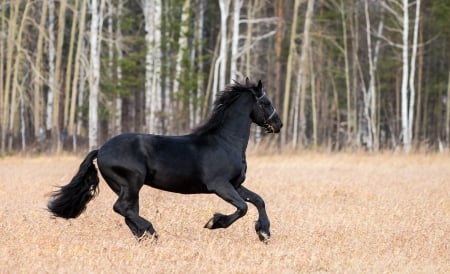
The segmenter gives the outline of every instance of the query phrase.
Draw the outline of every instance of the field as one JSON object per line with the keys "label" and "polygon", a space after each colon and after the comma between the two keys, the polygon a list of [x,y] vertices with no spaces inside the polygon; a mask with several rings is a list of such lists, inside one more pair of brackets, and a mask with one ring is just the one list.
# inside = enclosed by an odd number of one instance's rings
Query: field
{"label": "field", "polygon": [[260,242],[254,231],[254,222],[257,218],[257,211],[250,204],[248,214],[226,229],[211,231],[202,227],[215,212],[230,213],[235,209],[214,195],[182,195],[163,192],[145,187],[141,192],[141,214],[152,222],[160,237],[157,243],[150,241],[137,243],[120,216],[112,211],[115,196],[104,181],[100,181],[100,195],[88,204],[86,212],[76,219],[68,221],[51,218],[45,208],[50,190],[55,190],[55,186],[68,183],[83,158],[74,156],[48,157],[8,157],[0,159],[0,273],[277,273],[337,273],[450,273],[450,156],[446,154],[396,155],[388,154],[366,155],[302,153],[298,155],[248,156],[249,167],[246,185],[264,198],[271,223],[272,239],[267,245]]}

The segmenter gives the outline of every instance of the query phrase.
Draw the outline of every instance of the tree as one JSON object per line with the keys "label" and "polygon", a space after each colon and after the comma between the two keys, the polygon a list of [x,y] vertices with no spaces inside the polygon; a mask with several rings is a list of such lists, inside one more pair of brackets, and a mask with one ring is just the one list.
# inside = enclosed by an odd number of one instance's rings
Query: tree
{"label": "tree", "polygon": [[282,144],[286,145],[287,141],[288,125],[288,115],[290,107],[290,98],[292,75],[292,70],[293,62],[295,54],[295,39],[297,31],[298,17],[298,9],[300,4],[300,0],[295,0],[293,11],[293,18],[291,28],[289,48],[287,66],[286,73],[285,90],[284,95],[283,108],[282,121],[286,128],[282,132]]}
{"label": "tree", "polygon": [[219,56],[216,62],[216,66],[215,73],[215,80],[214,80],[216,84],[213,85],[213,97],[215,97],[215,93],[217,89],[222,89],[225,87],[226,83],[227,58],[227,24],[229,12],[230,0],[219,0],[220,11],[221,15],[220,40],[220,45]]}
{"label": "tree", "polygon": [[[307,8],[305,17],[303,37],[302,44],[301,54],[299,62],[300,62],[297,77],[297,90],[295,98],[294,107],[294,115],[293,142],[293,148],[297,147],[298,138],[298,134],[300,134],[301,139],[300,143],[303,144],[305,140],[306,128],[305,106],[306,94],[306,89],[308,80],[310,64],[309,60],[310,44],[310,31],[314,7],[314,0],[308,0],[307,4]],[[300,129],[298,129],[298,125],[300,125]],[[298,115],[301,117],[298,120]]]}
{"label": "tree", "polygon": [[91,15],[90,40],[90,66],[89,89],[89,149],[92,150],[98,146],[98,121],[99,123],[98,112],[99,89],[100,81],[100,52],[101,46],[100,41],[102,16],[104,4],[104,0],[102,0],[99,4],[97,0],[93,0],[91,4]]}
{"label": "tree", "polygon": [[[160,32],[161,16],[160,14],[161,10],[159,1],[151,1],[143,0],[142,4],[144,12],[146,36],[145,37],[147,46],[146,61],[145,86],[146,94],[145,92],[146,126],[147,132],[154,133],[161,133],[161,129],[157,124],[157,116],[161,111],[161,106],[160,65],[161,65],[160,58],[160,43],[161,37]],[[189,11],[188,6],[182,10],[186,9],[185,13]]]}

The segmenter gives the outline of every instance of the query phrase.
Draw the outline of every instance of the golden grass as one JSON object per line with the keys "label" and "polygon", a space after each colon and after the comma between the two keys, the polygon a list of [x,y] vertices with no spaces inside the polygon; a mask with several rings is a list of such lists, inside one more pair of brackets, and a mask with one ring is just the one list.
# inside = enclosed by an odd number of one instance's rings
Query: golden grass
{"label": "golden grass", "polygon": [[227,229],[210,231],[202,227],[215,212],[230,213],[235,209],[213,195],[182,195],[163,192],[145,187],[141,192],[141,214],[153,223],[161,238],[156,244],[149,242],[137,243],[120,216],[112,211],[115,196],[102,180],[99,196],[89,204],[86,212],[75,220],[52,219],[45,209],[48,194],[55,186],[67,183],[74,174],[82,158],[68,156],[58,157],[24,158],[11,157],[0,159],[0,273],[209,273],[300,273],[304,272],[387,273],[397,272],[410,273],[450,273],[450,157],[446,155],[414,155],[410,156],[330,154],[304,154],[285,156],[253,156],[248,159],[249,167],[246,185],[257,192],[265,199],[271,223],[272,238],[268,246],[260,243],[253,228],[258,213],[251,205],[248,214]]}

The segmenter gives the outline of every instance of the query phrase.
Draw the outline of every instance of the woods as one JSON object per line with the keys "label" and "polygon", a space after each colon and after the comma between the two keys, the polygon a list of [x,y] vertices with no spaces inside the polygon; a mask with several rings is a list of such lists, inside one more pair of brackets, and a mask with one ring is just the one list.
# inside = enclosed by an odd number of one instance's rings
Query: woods
{"label": "woods", "polygon": [[[74,151],[96,147],[110,137],[122,132],[141,132],[173,135],[187,133],[206,118],[217,93],[234,80],[241,81],[247,76],[256,81],[262,79],[285,124],[280,135],[264,138],[267,145],[285,149],[376,150],[446,150],[450,145],[450,4],[447,0],[420,1],[402,0],[297,0],[293,1],[189,0],[58,0],[22,1],[0,0],[0,132],[1,154],[23,150],[49,152]],[[260,142],[264,133],[255,127],[252,134],[252,142]]]}

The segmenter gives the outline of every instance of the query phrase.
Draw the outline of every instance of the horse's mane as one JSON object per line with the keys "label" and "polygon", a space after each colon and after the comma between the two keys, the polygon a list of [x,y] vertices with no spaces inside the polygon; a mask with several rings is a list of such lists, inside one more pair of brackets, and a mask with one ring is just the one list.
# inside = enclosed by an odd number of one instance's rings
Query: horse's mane
{"label": "horse's mane", "polygon": [[225,113],[229,106],[235,102],[241,95],[242,93],[249,92],[256,87],[255,83],[250,82],[243,84],[236,82],[226,87],[223,91],[221,91],[218,95],[213,105],[213,109],[208,120],[201,125],[193,130],[192,134],[198,135],[202,135],[210,132],[215,130],[220,127],[222,123],[225,116]]}

